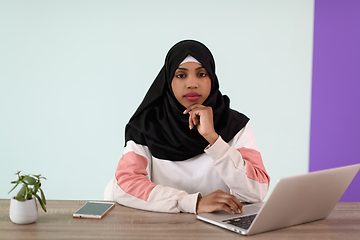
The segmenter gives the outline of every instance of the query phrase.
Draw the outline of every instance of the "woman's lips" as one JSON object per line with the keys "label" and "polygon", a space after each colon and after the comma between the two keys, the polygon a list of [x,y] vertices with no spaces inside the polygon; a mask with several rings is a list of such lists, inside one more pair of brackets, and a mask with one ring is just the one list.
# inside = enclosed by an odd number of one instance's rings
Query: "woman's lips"
{"label": "woman's lips", "polygon": [[201,96],[197,93],[186,93],[188,94],[184,95],[185,98],[190,101],[195,101],[199,99],[200,97]]}

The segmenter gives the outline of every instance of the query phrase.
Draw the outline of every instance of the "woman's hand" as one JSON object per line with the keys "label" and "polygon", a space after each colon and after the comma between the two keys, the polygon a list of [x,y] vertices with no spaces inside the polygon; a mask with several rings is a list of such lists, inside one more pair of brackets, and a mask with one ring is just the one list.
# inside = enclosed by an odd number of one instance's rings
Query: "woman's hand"
{"label": "woman's hand", "polygon": [[241,202],[234,196],[230,194],[224,192],[220,190],[216,190],[218,191],[213,192],[206,196],[199,199],[197,204],[196,213],[198,214],[202,213],[213,212],[217,210],[223,210],[230,213],[230,214],[239,213],[243,211],[243,206]]}
{"label": "woman's hand", "polygon": [[218,136],[219,135],[215,132],[213,120],[213,112],[211,107],[207,107],[199,104],[195,104],[188,108],[182,113],[186,114],[189,114],[189,128],[192,129],[196,124],[198,132],[212,145],[217,140]]}

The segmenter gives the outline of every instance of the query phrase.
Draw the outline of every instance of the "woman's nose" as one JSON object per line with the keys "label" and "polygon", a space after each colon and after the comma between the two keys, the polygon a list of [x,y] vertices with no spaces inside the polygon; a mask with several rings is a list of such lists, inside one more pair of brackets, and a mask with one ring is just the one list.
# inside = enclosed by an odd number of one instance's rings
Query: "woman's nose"
{"label": "woman's nose", "polygon": [[188,88],[197,88],[198,86],[197,79],[194,77],[189,77],[187,81],[186,86]]}

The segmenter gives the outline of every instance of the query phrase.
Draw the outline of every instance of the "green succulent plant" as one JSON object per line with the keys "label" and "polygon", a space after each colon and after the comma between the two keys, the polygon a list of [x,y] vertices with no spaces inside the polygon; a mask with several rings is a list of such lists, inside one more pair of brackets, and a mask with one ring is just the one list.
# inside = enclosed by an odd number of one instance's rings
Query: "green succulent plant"
{"label": "green succulent plant", "polygon": [[[41,179],[45,179],[46,181],[46,178],[40,175],[20,175],[20,171],[16,172],[18,173],[14,173],[18,176],[18,180],[10,182],[13,184],[17,184],[9,191],[9,193],[13,191],[17,186],[22,184],[22,187],[14,198],[19,201],[25,201],[31,199],[34,195],[38,201],[39,201],[40,205],[45,212],[47,212],[46,207],[46,199],[43,191],[41,188]],[[40,196],[39,197],[38,192],[40,192]]]}

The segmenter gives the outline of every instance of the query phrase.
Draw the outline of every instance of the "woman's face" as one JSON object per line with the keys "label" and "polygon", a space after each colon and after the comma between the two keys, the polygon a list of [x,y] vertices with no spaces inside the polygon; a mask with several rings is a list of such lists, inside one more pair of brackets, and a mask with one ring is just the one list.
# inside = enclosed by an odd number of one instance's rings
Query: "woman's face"
{"label": "woman's face", "polygon": [[180,65],[176,70],[173,78],[171,84],[172,89],[175,96],[178,101],[186,108],[190,107],[191,105],[198,104],[202,104],[206,100],[210,93],[211,89],[211,80],[206,70],[202,66],[201,64],[194,62],[187,62]]}

